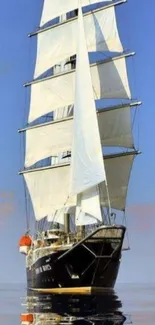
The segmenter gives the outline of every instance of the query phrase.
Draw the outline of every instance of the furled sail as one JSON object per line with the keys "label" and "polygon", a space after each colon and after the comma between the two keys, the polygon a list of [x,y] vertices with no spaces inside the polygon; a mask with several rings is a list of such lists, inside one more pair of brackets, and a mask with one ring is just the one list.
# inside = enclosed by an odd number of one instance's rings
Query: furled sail
{"label": "furled sail", "polygon": [[[45,24],[52,19],[62,15],[63,14],[64,14],[78,8],[78,0],[44,0],[44,4],[42,14],[40,26],[44,25]],[[85,6],[93,4],[106,2],[110,2],[112,0],[82,0],[81,2],[81,6]]]}
{"label": "furled sail", "polygon": [[76,65],[75,86],[74,116],[73,125],[73,138],[72,147],[71,168],[70,191],[71,195],[79,194],[92,187],[99,184],[105,180],[105,173],[102,155],[102,151],[97,120],[96,110],[94,98],[90,71],[89,60],[86,44],[85,37],[82,13],[81,7],[79,8],[78,23],[77,53]]}
{"label": "furled sail", "polygon": [[[26,131],[26,146],[25,167],[28,167],[41,160],[48,157],[55,156],[63,152],[71,150],[73,134],[73,117],[63,119],[51,122],[28,128]],[[110,110],[102,110],[97,113],[100,136],[101,142],[103,146],[116,146],[120,147],[133,148],[133,143],[132,130],[130,108],[131,110],[130,104],[125,106],[118,106],[118,108],[115,107]],[[84,107],[83,109],[85,110],[88,108]]]}
{"label": "furled sail", "polygon": [[[37,49],[36,67],[35,68],[34,78],[36,78],[55,64],[60,62],[65,59],[75,54],[76,54],[77,34],[77,19],[75,19],[58,25],[56,25],[50,29],[45,31],[38,34]],[[114,7],[107,9],[103,9],[99,11],[95,12],[89,14],[84,17],[84,25],[86,38],[87,48],[89,52],[98,51],[105,51],[122,52],[123,50],[119,37],[117,28],[115,15],[115,11]],[[51,12],[53,12],[53,8]]]}
{"label": "furled sail", "polygon": [[[50,112],[55,110],[60,107],[73,104],[74,100],[75,78],[75,71],[71,70],[70,72],[59,74],[38,82],[31,84],[31,98],[30,102],[29,123],[42,116]],[[127,56],[134,55],[133,54],[125,55],[121,56],[91,65],[91,75],[94,94],[94,99],[107,98],[113,98],[130,99],[131,97],[128,81],[125,58]]]}
{"label": "furled sail", "polygon": [[[76,198],[75,196],[68,199],[69,185],[70,165],[66,163],[66,166],[51,167],[44,169],[36,170],[24,173],[24,177],[28,188],[32,203],[35,216],[36,219],[39,220],[46,216],[54,215],[55,211],[60,209],[63,207],[76,206]],[[135,156],[138,153],[134,151],[129,153],[110,156],[104,157],[105,168],[107,180],[110,199],[111,204],[111,208],[120,210],[124,210],[125,208],[126,199],[128,183],[133,161]],[[104,183],[99,185],[101,194],[100,201],[103,206],[108,206],[108,203],[106,195],[104,191]]]}

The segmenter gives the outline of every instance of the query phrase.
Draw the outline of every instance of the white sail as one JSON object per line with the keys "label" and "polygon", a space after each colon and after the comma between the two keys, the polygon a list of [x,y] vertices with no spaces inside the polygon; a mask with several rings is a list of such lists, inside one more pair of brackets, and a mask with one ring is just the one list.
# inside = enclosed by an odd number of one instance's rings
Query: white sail
{"label": "white sail", "polygon": [[94,186],[94,187],[82,193],[77,195],[77,202],[75,212],[75,223],[77,226],[80,225],[86,225],[95,224],[99,222],[102,222],[102,218],[100,205],[99,192],[98,186]]}
{"label": "white sail", "polygon": [[[25,173],[24,176],[29,192],[33,206],[34,213],[37,220],[39,220],[46,216],[50,216],[63,207],[70,207],[76,205],[76,198],[75,196],[69,199],[68,198],[69,189],[69,185],[70,165],[65,166],[56,168],[52,167],[48,169],[38,171],[34,171],[29,173]],[[126,201],[127,189],[132,165],[135,153],[128,155],[124,155],[117,157],[117,155],[112,158],[107,158],[104,160],[110,200],[112,209],[124,210]],[[103,206],[108,206],[107,195],[103,184],[99,185],[101,194],[100,201]]]}
{"label": "white sail", "polygon": [[49,215],[55,214],[57,210],[61,209],[65,204],[70,206],[75,204],[76,201],[74,197],[71,201],[67,201],[69,185],[69,170],[68,166],[66,167],[48,169],[43,171],[34,171],[29,173],[25,173],[24,176],[30,195],[36,220],[39,220]]}
{"label": "white sail", "polygon": [[[38,77],[40,75],[54,65],[71,56],[76,54],[77,44],[77,19],[75,19],[50,29],[44,32],[38,34],[37,51],[36,65],[35,69],[34,78]],[[116,23],[115,14],[115,10],[113,6],[111,8],[99,11],[95,13],[84,16],[84,25],[86,38],[87,48],[89,52],[98,51],[105,51],[122,52],[123,50],[119,37]]]}
{"label": "white sail", "polygon": [[[52,77],[43,81],[35,83],[31,85],[31,96],[29,118],[29,123],[41,116],[42,116],[57,109],[58,108],[73,104],[74,100],[75,78],[75,71],[69,71],[71,72],[61,74],[57,76]],[[105,62],[91,65],[91,72],[92,82],[94,94],[94,99],[107,98],[115,98],[130,99],[131,97],[128,81],[125,58],[121,56],[105,63]]]}
{"label": "white sail", "polygon": [[64,225],[64,215],[67,211],[67,208],[62,208],[58,210],[57,210],[53,213],[49,215],[47,215],[47,221],[50,222],[58,223]]}
{"label": "white sail", "polygon": [[[25,167],[29,167],[38,161],[48,157],[55,156],[62,152],[71,150],[73,134],[73,118],[71,118],[58,121],[41,125],[40,127],[36,127],[27,129],[26,134],[26,148],[25,163]],[[103,146],[118,146],[122,147],[133,148],[133,142],[131,121],[130,106],[124,107],[119,107],[119,109],[112,109],[108,111],[102,111],[97,114],[101,142]]]}
{"label": "white sail", "polygon": [[[101,0],[44,0],[42,15],[40,24],[41,30],[36,31],[38,42],[34,79],[57,63],[57,75],[28,83],[31,87],[29,123],[46,114],[53,112],[57,120],[63,113],[71,116],[63,121],[56,121],[40,126],[31,127],[26,130],[26,149],[25,166],[28,167],[40,160],[58,154],[59,165],[33,169],[23,172],[32,203],[35,217],[38,221],[45,217],[50,221],[64,223],[64,212],[74,208],[75,225],[86,225],[101,222],[102,218],[100,204],[104,207],[109,207],[109,200],[112,209],[125,210],[128,184],[134,157],[137,153],[136,151],[110,155],[102,157],[102,146],[123,146],[127,148],[133,148],[133,142],[130,115],[130,106],[97,114],[94,99],[131,99],[131,95],[128,81],[125,58],[133,54],[124,54],[89,66],[88,52],[104,51],[117,52],[122,52],[123,48],[120,40],[116,22],[114,6],[123,2],[119,1],[114,3],[110,0],[104,0],[112,4],[107,8],[102,8],[88,13],[83,17],[81,8],[79,10],[79,17],[47,28],[46,23],[59,16],[78,8],[80,2],[82,6],[105,2]],[[59,70],[58,63],[68,58],[77,53],[76,70],[69,71],[66,64],[63,74]],[[62,152],[72,150],[71,162],[62,163]],[[106,177],[109,196],[107,199],[107,190],[105,182]],[[73,106],[74,104],[74,119],[72,116]],[[64,109],[62,114],[62,106]]]}
{"label": "white sail", "polygon": [[75,224],[76,226],[83,225],[88,225],[95,224],[99,222],[102,222],[102,218],[100,205],[99,196],[99,190],[97,186],[96,186],[85,192],[81,193],[76,202],[76,206],[66,207],[64,207],[58,210],[54,213],[50,215],[47,216],[48,223],[49,222],[57,222],[61,224],[64,224],[64,213],[69,213],[71,217],[75,218]]}
{"label": "white sail", "polygon": [[120,147],[133,148],[134,146],[132,131],[131,111],[131,107],[130,106],[126,106],[115,110],[111,110],[100,113],[98,113],[98,122],[100,133],[100,135],[103,146]]}
{"label": "white sail", "polygon": [[[44,4],[42,14],[40,25],[41,26],[45,24],[52,19],[62,15],[63,14],[64,14],[78,8],[78,0],[44,0]],[[112,0],[82,0],[81,3],[82,6],[86,6],[92,4],[105,2],[109,2]]]}
{"label": "white sail", "polygon": [[[132,165],[134,157],[134,155],[129,155],[127,156],[117,157],[109,159],[105,162],[105,166],[107,178],[108,188],[110,200],[111,207],[115,209],[122,210],[122,212],[125,208],[127,192],[128,184]],[[105,185],[103,182],[100,187],[100,192],[101,196],[100,198],[103,206],[109,206],[106,192]]]}
{"label": "white sail", "polygon": [[97,120],[95,103],[93,93],[88,54],[86,45],[83,22],[82,11],[79,7],[78,24],[78,43],[76,65],[75,97],[74,106],[73,138],[72,147],[71,170],[70,190],[70,194],[73,195],[81,193],[86,190],[100,183],[105,180],[105,173],[102,155],[102,151]]}

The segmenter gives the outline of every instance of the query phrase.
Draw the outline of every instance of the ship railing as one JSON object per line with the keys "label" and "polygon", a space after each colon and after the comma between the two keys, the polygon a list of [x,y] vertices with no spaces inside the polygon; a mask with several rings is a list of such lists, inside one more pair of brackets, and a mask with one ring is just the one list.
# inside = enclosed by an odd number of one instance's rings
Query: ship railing
{"label": "ship railing", "polygon": [[40,247],[37,246],[37,244],[31,248],[26,259],[26,263],[27,267],[29,267],[33,264],[40,258],[44,256],[48,256],[49,254],[57,252],[60,249],[67,250],[67,249],[72,247],[75,244],[82,239],[81,235],[80,235],[76,233],[71,233],[67,234],[63,234],[63,236],[60,236],[58,240],[54,243],[50,243],[46,242],[46,240],[41,243],[41,241],[39,241],[39,245]]}
{"label": "ship railing", "polygon": [[[40,258],[44,256],[48,256],[49,254],[53,254],[59,251],[59,250],[64,251],[70,249],[73,245],[78,243],[79,241],[83,239],[83,238],[82,234],[78,233],[70,233],[66,234],[60,235],[57,241],[53,243],[51,243],[45,240],[41,243],[41,241],[39,241],[39,245],[41,245],[39,248],[36,243],[30,250],[26,259],[26,264],[29,268],[33,264]],[[95,238],[109,240],[110,237],[111,241],[113,238],[113,242],[118,241],[118,239],[121,239],[122,235],[122,229],[102,229],[97,233],[90,239],[91,241],[95,239]]]}

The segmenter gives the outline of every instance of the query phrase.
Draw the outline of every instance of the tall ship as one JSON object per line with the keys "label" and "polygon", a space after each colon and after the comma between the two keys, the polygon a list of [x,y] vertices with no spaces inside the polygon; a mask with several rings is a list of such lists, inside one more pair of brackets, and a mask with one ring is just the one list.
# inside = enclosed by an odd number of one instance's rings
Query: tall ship
{"label": "tall ship", "polygon": [[139,153],[134,144],[133,127],[136,109],[142,103],[132,98],[128,79],[126,61],[136,53],[124,50],[121,42],[117,26],[115,10],[127,1],[121,0],[117,1],[83,0],[43,0],[40,26],[28,36],[37,39],[36,61],[32,80],[24,84],[30,97],[29,106],[28,122],[19,132],[25,139],[25,164],[19,173],[24,177],[26,205],[26,213],[27,227],[26,232],[19,242],[20,252],[26,255],[27,286],[31,289],[39,290],[43,292],[50,292],[54,289],[62,291],[73,287],[77,293],[82,288],[87,292],[106,287],[110,288],[114,287],[120,264],[126,228],[124,222],[128,184],[134,159]]}

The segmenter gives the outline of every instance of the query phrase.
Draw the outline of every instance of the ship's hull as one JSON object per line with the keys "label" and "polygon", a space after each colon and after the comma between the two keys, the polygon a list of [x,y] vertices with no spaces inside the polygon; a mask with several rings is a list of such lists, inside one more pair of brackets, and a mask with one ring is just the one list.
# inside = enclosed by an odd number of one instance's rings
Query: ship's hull
{"label": "ship's hull", "polygon": [[85,239],[66,251],[60,250],[39,258],[36,262],[32,264],[31,268],[27,268],[27,274],[28,288],[44,288],[88,287],[88,286],[95,287],[106,287],[113,288],[117,277],[120,263],[121,253],[123,240],[125,231],[125,227],[114,227],[108,228],[120,231],[120,237],[102,237],[102,230],[106,228],[101,227],[90,236],[85,238]]}

